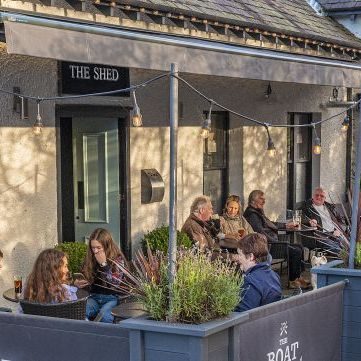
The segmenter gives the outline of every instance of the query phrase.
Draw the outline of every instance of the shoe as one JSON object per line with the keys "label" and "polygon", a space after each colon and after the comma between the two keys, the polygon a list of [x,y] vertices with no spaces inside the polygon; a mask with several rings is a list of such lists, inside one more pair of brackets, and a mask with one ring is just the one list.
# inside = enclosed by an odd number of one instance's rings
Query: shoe
{"label": "shoe", "polygon": [[297,279],[293,281],[289,281],[289,283],[288,288],[291,289],[297,289],[301,288],[301,285],[299,281],[297,280],[299,279]]}
{"label": "shoe", "polygon": [[299,283],[301,288],[304,289],[310,288],[311,287],[311,283],[308,281],[307,281],[301,277],[297,279],[298,283]]}

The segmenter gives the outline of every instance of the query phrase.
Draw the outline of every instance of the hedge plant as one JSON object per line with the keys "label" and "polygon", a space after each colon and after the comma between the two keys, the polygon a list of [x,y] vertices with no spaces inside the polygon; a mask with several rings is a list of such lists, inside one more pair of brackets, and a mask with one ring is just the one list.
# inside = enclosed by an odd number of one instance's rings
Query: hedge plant
{"label": "hedge plant", "polygon": [[[144,252],[146,252],[148,245],[152,252],[157,251],[163,252],[165,255],[168,250],[169,228],[168,226],[162,226],[155,229],[145,234],[142,240],[142,247]],[[181,247],[187,249],[192,247],[192,242],[186,233],[177,230],[177,247]]]}
{"label": "hedge plant", "polygon": [[87,246],[85,243],[75,242],[65,242],[55,246],[55,248],[67,254],[68,258],[68,267],[71,274],[78,272],[81,272],[81,270],[85,257],[87,250]]}

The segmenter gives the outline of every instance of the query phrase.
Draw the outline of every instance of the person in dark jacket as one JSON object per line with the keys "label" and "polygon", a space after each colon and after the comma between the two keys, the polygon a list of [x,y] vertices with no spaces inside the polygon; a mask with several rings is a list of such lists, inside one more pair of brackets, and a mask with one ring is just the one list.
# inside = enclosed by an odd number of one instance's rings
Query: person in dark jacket
{"label": "person in dark jacket", "polygon": [[[250,193],[248,201],[248,206],[243,215],[252,227],[254,231],[265,235],[269,244],[272,245],[272,242],[279,242],[278,235],[278,229],[291,229],[297,227],[292,222],[288,223],[273,222],[267,218],[264,212],[265,198],[264,192],[260,190],[255,190]],[[303,249],[301,245],[296,244],[288,245],[289,261],[289,288],[306,288],[310,287],[310,282],[306,281],[300,274],[304,270],[304,266],[302,262],[303,254]]]}
{"label": "person in dark jacket", "polygon": [[280,300],[282,294],[279,276],[271,269],[269,263],[266,262],[268,251],[267,240],[265,236],[258,233],[254,233],[246,236],[240,241],[238,243],[238,262],[242,271],[245,272],[244,277],[244,282],[240,293],[241,301],[235,309],[236,312],[242,312]]}
{"label": "person in dark jacket", "polygon": [[317,187],[314,191],[311,199],[305,201],[302,207],[302,222],[313,227],[317,227],[317,232],[312,236],[314,237],[321,232],[324,237],[322,240],[303,238],[302,243],[303,242],[305,246],[311,249],[314,248],[320,248],[327,250],[335,251],[337,254],[340,249],[340,244],[342,237],[347,237],[344,230],[347,228],[342,217],[337,213],[335,205],[328,202],[326,202],[326,193],[323,188]]}

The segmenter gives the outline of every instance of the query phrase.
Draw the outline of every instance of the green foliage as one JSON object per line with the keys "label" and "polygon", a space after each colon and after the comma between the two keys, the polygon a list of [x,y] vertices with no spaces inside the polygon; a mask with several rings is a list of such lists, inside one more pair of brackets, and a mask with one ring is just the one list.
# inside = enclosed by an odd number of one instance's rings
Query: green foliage
{"label": "green foliage", "polygon": [[232,312],[240,300],[240,289],[243,281],[242,277],[229,262],[219,259],[211,261],[211,256],[194,250],[183,250],[177,252],[177,273],[171,289],[173,296],[173,303],[169,306],[169,285],[167,275],[167,259],[161,251],[153,255],[149,248],[147,258],[141,250],[133,261],[133,267],[118,265],[125,276],[119,288],[122,292],[131,296],[135,296],[143,303],[144,307],[154,320],[169,320],[173,322],[194,323],[199,323],[225,316]]}
{"label": "green foliage", "polygon": [[211,261],[209,256],[203,253],[186,252],[181,255],[178,260],[178,270],[172,290],[174,299],[170,311],[170,318],[174,319],[181,322],[194,323],[201,323],[216,318],[225,316],[232,312],[240,300],[240,290],[242,282],[242,278],[238,272],[229,264],[220,259]]}
{"label": "green foliage", "polygon": [[68,266],[69,270],[72,274],[76,272],[81,272],[81,268],[84,261],[87,250],[87,246],[85,243],[73,242],[67,242],[57,245],[55,248],[62,251],[67,254],[68,258]]}
{"label": "green foliage", "polygon": [[361,243],[356,243],[356,248],[354,260],[354,264],[356,268],[361,268]]}
{"label": "green foliage", "polygon": [[[146,251],[148,245],[153,252],[160,251],[166,254],[168,250],[169,226],[162,226],[151,231],[144,235],[144,239],[142,241],[142,246],[144,251]],[[192,242],[185,232],[177,231],[177,246],[187,249],[192,247]]]}

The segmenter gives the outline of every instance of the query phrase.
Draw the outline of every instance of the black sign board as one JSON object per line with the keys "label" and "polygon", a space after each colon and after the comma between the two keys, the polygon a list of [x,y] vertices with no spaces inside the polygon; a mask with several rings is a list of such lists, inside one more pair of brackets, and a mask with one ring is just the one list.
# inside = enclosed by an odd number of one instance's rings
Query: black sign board
{"label": "black sign board", "polygon": [[[61,62],[61,85],[60,94],[74,94],[78,95],[94,93],[104,92],[122,89],[129,87],[129,69],[127,68],[116,67],[107,65],[66,62]],[[123,93],[111,94],[108,96],[129,96],[129,92]]]}

